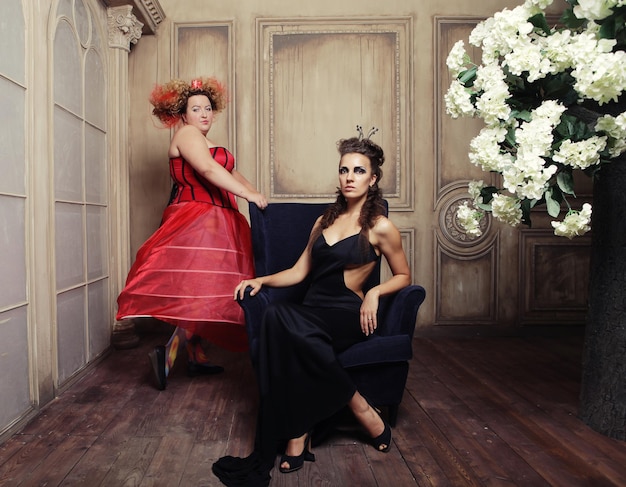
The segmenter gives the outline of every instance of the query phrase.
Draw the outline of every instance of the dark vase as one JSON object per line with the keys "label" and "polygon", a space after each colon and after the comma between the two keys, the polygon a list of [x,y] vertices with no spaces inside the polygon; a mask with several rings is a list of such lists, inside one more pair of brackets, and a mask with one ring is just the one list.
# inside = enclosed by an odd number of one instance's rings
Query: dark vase
{"label": "dark vase", "polygon": [[582,364],[582,375],[580,411],[580,418],[594,430],[607,436],[625,441],[626,437],[626,153],[601,168],[594,181],[594,192],[592,222],[592,247],[589,295],[589,307],[585,332],[585,340]]}

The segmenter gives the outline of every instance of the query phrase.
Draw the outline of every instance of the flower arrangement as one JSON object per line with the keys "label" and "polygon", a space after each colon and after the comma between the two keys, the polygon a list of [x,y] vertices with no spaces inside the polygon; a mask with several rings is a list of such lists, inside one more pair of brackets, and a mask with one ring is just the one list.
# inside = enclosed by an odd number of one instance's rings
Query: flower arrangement
{"label": "flower arrangement", "polygon": [[505,9],[477,25],[470,34],[469,43],[482,49],[481,65],[473,63],[466,51],[462,39],[454,45],[447,58],[448,69],[454,78],[445,96],[447,113],[454,118],[464,116],[481,118],[486,125],[470,143],[469,160],[484,171],[500,173],[501,187],[488,186],[482,181],[471,181],[468,188],[474,204],[459,206],[456,218],[469,235],[481,236],[480,219],[489,211],[497,219],[513,226],[531,223],[530,212],[536,205],[545,204],[549,216],[557,219],[563,206],[567,209],[564,219],[551,221],[556,235],[572,238],[590,231],[592,207],[586,202],[579,211],[571,207],[568,197],[575,198],[573,170],[581,170],[591,177],[602,166],[626,151],[626,112],[622,111],[626,84],[626,0],[568,0],[558,26],[549,27],[544,11],[554,0],[528,0],[512,10]]}

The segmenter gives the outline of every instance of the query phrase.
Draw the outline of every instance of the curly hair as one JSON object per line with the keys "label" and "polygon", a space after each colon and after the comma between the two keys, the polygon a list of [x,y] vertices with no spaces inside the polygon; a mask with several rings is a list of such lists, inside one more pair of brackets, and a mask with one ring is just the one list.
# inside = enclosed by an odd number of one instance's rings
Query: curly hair
{"label": "curly hair", "polygon": [[222,111],[225,107],[228,101],[226,87],[213,77],[204,78],[200,77],[194,79],[189,83],[180,79],[174,79],[162,85],[156,84],[150,96],[149,100],[153,107],[152,113],[167,127],[171,127],[179,121],[186,110],[189,97],[196,95],[206,95],[211,103],[212,109],[216,112]]}
{"label": "curly hair", "polygon": [[[369,190],[364,204],[359,217],[359,223],[363,231],[368,230],[373,227],[377,218],[385,214],[386,210],[383,200],[382,193],[378,184],[383,175],[382,166],[385,160],[383,149],[368,138],[353,137],[346,139],[342,139],[338,141],[337,146],[340,156],[351,153],[358,153],[364,155],[370,160],[372,172],[376,177],[376,181]],[[336,219],[341,214],[347,209],[347,201],[338,187],[336,201],[329,206],[322,217],[320,231],[330,226]]]}

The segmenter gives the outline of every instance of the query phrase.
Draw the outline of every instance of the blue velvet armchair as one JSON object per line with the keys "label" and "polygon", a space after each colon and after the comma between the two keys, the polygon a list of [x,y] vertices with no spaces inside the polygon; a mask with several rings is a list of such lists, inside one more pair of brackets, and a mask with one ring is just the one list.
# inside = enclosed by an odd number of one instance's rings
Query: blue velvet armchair
{"label": "blue velvet armchair", "polygon": [[[408,374],[409,362],[412,356],[412,341],[418,309],[425,298],[425,288],[412,284],[391,296],[381,298],[378,317],[379,326],[375,333],[363,342],[353,346],[338,355],[338,359],[353,379],[358,389],[374,406],[387,408],[389,425],[395,425]],[[256,275],[266,275],[291,267],[306,246],[311,229],[318,216],[322,214],[328,204],[288,203],[272,203],[263,212],[253,204],[249,204]],[[240,303],[244,311],[250,346],[250,355],[255,368],[257,363],[258,334],[264,310],[269,303],[281,300],[301,302],[308,285],[306,281],[295,286],[284,288],[263,287],[257,295],[251,297],[248,290]],[[380,259],[366,286],[370,288],[380,282]]]}

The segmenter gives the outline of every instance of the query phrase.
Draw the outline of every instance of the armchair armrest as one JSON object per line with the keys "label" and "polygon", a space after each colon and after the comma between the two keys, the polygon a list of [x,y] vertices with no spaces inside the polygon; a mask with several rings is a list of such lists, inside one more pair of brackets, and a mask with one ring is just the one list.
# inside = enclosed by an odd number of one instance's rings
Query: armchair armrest
{"label": "armchair armrest", "polygon": [[238,299],[238,303],[243,308],[246,324],[246,330],[248,337],[250,352],[250,356],[253,364],[256,368],[258,361],[258,340],[259,332],[264,313],[271,300],[270,294],[268,289],[263,288],[254,296],[250,295],[251,288],[249,286],[245,291],[243,299]]}
{"label": "armchair armrest", "polygon": [[425,290],[422,286],[416,285],[409,285],[396,293],[386,297],[381,300],[379,315],[379,320],[380,326],[376,333],[382,336],[387,336],[405,334],[412,338],[414,334],[416,320],[418,311],[426,296]]}

